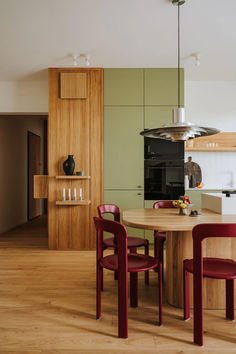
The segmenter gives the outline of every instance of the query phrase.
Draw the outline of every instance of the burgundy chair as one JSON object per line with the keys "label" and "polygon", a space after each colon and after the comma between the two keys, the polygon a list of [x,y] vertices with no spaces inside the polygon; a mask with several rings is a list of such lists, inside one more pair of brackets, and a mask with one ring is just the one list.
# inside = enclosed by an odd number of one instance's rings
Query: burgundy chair
{"label": "burgundy chair", "polygon": [[205,238],[214,237],[236,237],[236,224],[215,224],[200,224],[195,226],[192,231],[193,239],[193,259],[188,260],[184,260],[183,264],[184,278],[184,319],[187,320],[190,318],[189,283],[189,273],[193,273],[194,285],[194,343],[203,346],[203,278],[205,277],[219,279],[226,279],[226,318],[234,321],[234,280],[236,277],[236,262],[230,259],[214,258],[202,258],[202,242]]}
{"label": "burgundy chair", "polygon": [[[127,246],[131,254],[132,253],[136,253],[136,248],[140,247],[144,247],[145,249],[145,255],[149,255],[149,241],[145,239],[137,237],[133,237],[129,236],[127,239]],[[114,221],[120,222],[120,212],[119,207],[114,204],[102,204],[97,207],[99,217],[102,218],[104,217],[104,214],[112,214],[114,218]],[[110,248],[114,249],[115,254],[116,252],[116,246],[114,241],[114,237],[103,239],[103,234],[102,236],[102,254],[103,256],[103,251],[108,248]],[[145,273],[145,282],[148,286],[149,282],[149,273],[147,270]],[[102,281],[102,291],[103,289],[103,279]],[[117,279],[116,272],[115,274],[115,279]]]}
{"label": "burgundy chair", "polygon": [[[154,231],[154,256],[161,262],[163,266],[162,270],[163,272],[162,277],[163,282],[164,280],[164,258],[163,253],[164,243],[166,240],[166,233],[164,232]],[[172,201],[168,200],[166,201],[160,201],[156,202],[153,204],[153,208],[157,209],[160,208],[174,208]]]}
{"label": "burgundy chair", "polygon": [[[104,268],[118,272],[118,334],[119,338],[128,338],[128,290],[127,273],[130,272],[130,297],[131,307],[138,307],[138,278],[137,276],[138,272],[150,270],[158,267],[159,285],[159,325],[162,325],[162,264],[153,257],[135,253],[127,253],[127,232],[125,227],[118,222],[110,220],[94,217],[94,221],[97,234],[97,298],[96,317],[98,320],[101,316],[101,295],[102,269]],[[103,232],[108,232],[113,234],[116,247],[117,253],[103,257],[102,254],[103,245],[102,240],[102,236]]]}

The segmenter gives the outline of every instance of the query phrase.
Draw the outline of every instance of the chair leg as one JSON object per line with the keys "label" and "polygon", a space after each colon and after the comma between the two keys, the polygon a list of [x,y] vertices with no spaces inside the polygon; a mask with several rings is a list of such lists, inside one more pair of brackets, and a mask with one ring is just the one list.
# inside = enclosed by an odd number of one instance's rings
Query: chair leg
{"label": "chair leg", "polygon": [[159,261],[162,263],[162,280],[164,283],[164,245],[165,239],[164,239],[160,237],[155,237],[154,240],[154,257]]}
{"label": "chair leg", "polygon": [[138,307],[138,275],[137,271],[136,273],[131,272],[130,275],[130,306],[133,307]]}
{"label": "chair leg", "polygon": [[[104,291],[104,287],[103,272],[103,266],[101,269],[101,291]],[[103,259],[103,248],[101,252],[101,256]]]}
{"label": "chair leg", "polygon": [[190,302],[189,285],[189,272],[185,270],[185,266],[183,266],[183,285],[184,303],[184,319],[185,321],[190,319]]}
{"label": "chair leg", "polygon": [[[116,271],[114,271],[114,280],[118,280],[118,272]],[[117,254],[117,248],[114,249],[114,254]]]}
{"label": "chair leg", "polygon": [[203,279],[201,275],[202,274],[196,273],[198,274],[194,274],[194,343],[200,346],[204,345],[203,344]]}
{"label": "chair leg", "polygon": [[127,272],[120,274],[120,276],[118,276],[118,337],[121,338],[128,338],[128,291],[127,286],[128,288],[127,281]]}
{"label": "chair leg", "polygon": [[[149,271],[145,271],[145,284],[148,285],[149,285]],[[147,239],[147,244],[145,246],[145,255],[147,255],[148,257],[149,253],[149,242]]]}
{"label": "chair leg", "polygon": [[162,242],[160,242],[159,248],[160,246],[160,250],[159,253],[160,251],[159,257],[160,261],[162,264],[162,281],[164,284],[164,244],[165,240],[162,240]]}
{"label": "chair leg", "polygon": [[159,286],[159,326],[162,326],[163,322],[162,303],[162,282],[163,284],[162,277],[162,264],[163,263],[159,262],[158,270]]}
{"label": "chair leg", "polygon": [[234,281],[233,279],[231,280],[226,280],[226,318],[232,320],[233,322],[234,318]]}
{"label": "chair leg", "polygon": [[100,319],[101,315],[101,296],[102,278],[102,272],[103,268],[101,267],[99,263],[97,263],[97,287],[96,306],[96,319]]}

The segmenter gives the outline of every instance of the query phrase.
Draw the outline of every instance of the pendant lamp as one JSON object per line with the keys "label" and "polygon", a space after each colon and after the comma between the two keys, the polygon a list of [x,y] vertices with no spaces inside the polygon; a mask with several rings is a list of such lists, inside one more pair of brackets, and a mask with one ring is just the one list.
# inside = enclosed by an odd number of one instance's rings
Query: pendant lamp
{"label": "pendant lamp", "polygon": [[145,137],[156,138],[174,141],[184,141],[202,136],[212,135],[218,133],[219,131],[218,129],[196,126],[198,125],[185,121],[185,108],[181,107],[180,100],[180,6],[184,4],[186,0],[172,0],[172,5],[177,5],[178,11],[178,107],[173,109],[172,116],[172,124],[164,125],[158,128],[144,130],[140,134]]}

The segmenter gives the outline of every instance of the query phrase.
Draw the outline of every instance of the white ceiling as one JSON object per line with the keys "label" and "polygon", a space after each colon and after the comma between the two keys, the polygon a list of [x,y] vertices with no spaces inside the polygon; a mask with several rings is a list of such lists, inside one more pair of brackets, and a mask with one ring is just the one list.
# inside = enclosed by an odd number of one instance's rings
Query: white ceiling
{"label": "white ceiling", "polygon": [[[47,68],[57,66],[72,66],[72,59],[69,53],[90,53],[92,66],[113,67],[177,67],[177,7],[173,6],[169,0],[0,0],[0,80],[45,80],[47,76]],[[181,65],[186,69],[186,80],[236,80],[236,0],[186,0],[186,4],[181,7]],[[201,55],[201,65],[197,67],[194,60],[190,55],[199,51]]]}

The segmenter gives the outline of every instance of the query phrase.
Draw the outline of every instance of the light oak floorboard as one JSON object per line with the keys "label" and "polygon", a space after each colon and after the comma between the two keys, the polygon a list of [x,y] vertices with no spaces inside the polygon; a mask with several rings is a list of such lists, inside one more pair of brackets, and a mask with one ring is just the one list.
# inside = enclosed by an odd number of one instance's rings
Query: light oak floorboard
{"label": "light oak floorboard", "polygon": [[192,344],[192,320],[185,323],[182,319],[182,310],[170,306],[164,301],[163,317],[164,321],[163,327],[157,326],[158,314],[157,281],[157,273],[150,272],[150,287],[145,286],[143,275],[140,275],[139,288],[139,309],[129,308],[129,338],[125,340],[117,339],[117,283],[113,278],[112,272],[104,271],[104,278],[105,291],[102,295],[102,318],[97,322],[95,318],[95,251],[57,251],[47,250],[47,241],[46,228],[43,217],[38,219],[0,236],[0,354],[63,354],[86,353],[196,353],[236,353],[235,323],[225,320],[224,311],[219,310],[215,311],[211,310],[204,311],[204,348],[200,348]]}

